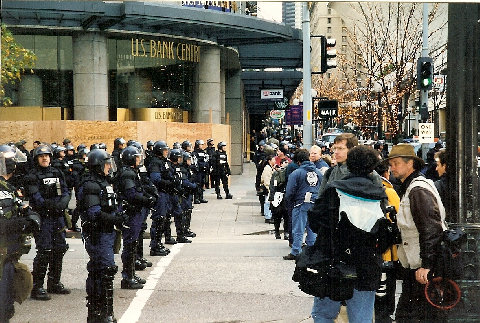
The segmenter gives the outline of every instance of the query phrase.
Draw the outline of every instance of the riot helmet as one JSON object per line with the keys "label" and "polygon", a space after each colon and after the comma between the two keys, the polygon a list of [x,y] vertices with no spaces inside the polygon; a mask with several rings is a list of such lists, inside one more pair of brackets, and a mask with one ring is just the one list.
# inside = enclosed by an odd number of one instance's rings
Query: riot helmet
{"label": "riot helmet", "polygon": [[81,150],[82,149],[86,148],[86,145],[85,144],[81,144],[77,146],[77,152]]}
{"label": "riot helmet", "polygon": [[66,137],[63,141],[63,145],[66,146],[71,143],[71,140],[67,138]]}
{"label": "riot helmet", "polygon": [[181,163],[182,153],[183,152],[179,149],[173,149],[170,151],[170,155],[169,158],[171,162],[177,163]]}
{"label": "riot helmet", "polygon": [[222,150],[222,147],[225,147],[227,145],[224,141],[220,141],[217,145],[218,150]]}
{"label": "riot helmet", "polygon": [[153,147],[153,151],[155,155],[162,156],[164,151],[168,151],[169,148],[166,142],[161,140],[156,142],[155,143]]}
{"label": "riot helmet", "polygon": [[16,167],[16,152],[14,148],[10,146],[3,144],[5,145],[0,145],[0,176],[7,175],[13,173]]}
{"label": "riot helmet", "polygon": [[199,139],[198,138],[195,142],[194,147],[194,149],[199,149],[201,145],[204,145],[205,144],[203,140]]}
{"label": "riot helmet", "polygon": [[184,151],[188,151],[189,150],[187,149],[192,147],[191,143],[187,140],[186,140],[182,142],[181,147]]}
{"label": "riot helmet", "polygon": [[100,149],[100,145],[96,143],[94,145],[93,143],[90,147],[90,151],[92,151],[96,149]]}
{"label": "riot helmet", "polygon": [[191,154],[188,152],[183,152],[182,156],[183,160],[183,163],[189,166],[189,164],[190,166],[192,161],[191,158]]}
{"label": "riot helmet", "polygon": [[213,138],[209,138],[208,140],[207,138],[207,145],[209,146],[213,146],[214,145],[213,142],[214,142]]}
{"label": "riot helmet", "polygon": [[119,137],[114,140],[114,149],[121,149],[120,146],[121,145],[126,145],[126,142],[124,138],[120,137]]}
{"label": "riot helmet", "polygon": [[258,144],[258,146],[260,146],[261,147],[266,145],[266,144],[264,140],[260,140]]}
{"label": "riot helmet", "polygon": [[[65,147],[61,146],[57,146],[53,151],[53,158],[55,158],[56,159],[65,157],[65,154],[67,149]],[[62,153],[63,151],[63,155]]]}
{"label": "riot helmet", "polygon": [[66,148],[67,151],[71,151],[75,152],[75,149],[73,145],[69,144],[67,144],[65,148]]}
{"label": "riot helmet", "polygon": [[149,150],[153,150],[154,142],[153,140],[149,140],[148,142],[147,140],[147,149]]}
{"label": "riot helmet", "polygon": [[88,160],[88,155],[90,152],[91,151],[87,148],[85,147],[78,150],[77,156],[79,160],[84,160],[84,162],[87,162]]}
{"label": "riot helmet", "polygon": [[[49,155],[50,159],[50,163],[53,156],[52,149],[52,148],[46,144],[42,144],[35,148],[33,152],[33,157],[36,163],[40,165],[39,160],[39,156],[44,155]],[[42,167],[46,167],[45,165],[41,165]]]}
{"label": "riot helmet", "polygon": [[174,142],[173,147],[172,145],[172,149],[181,149],[181,144],[178,142]]}
{"label": "riot helmet", "polygon": [[121,155],[122,164],[128,166],[132,166],[136,167],[136,158],[139,157],[140,159],[140,164],[142,163],[142,159],[143,155],[141,153],[136,147],[132,145],[133,146],[129,146],[122,150]]}
{"label": "riot helmet", "polygon": [[106,144],[102,142],[103,143],[99,143],[99,149],[101,149],[106,151],[107,149],[107,148]]}
{"label": "riot helmet", "polygon": [[[112,159],[110,155],[105,151],[101,149],[97,149],[92,151],[88,154],[88,158],[87,165],[88,167],[91,172],[103,175],[108,175],[104,173],[105,165],[106,164],[112,164]],[[110,168],[109,173],[113,172],[113,168]]]}

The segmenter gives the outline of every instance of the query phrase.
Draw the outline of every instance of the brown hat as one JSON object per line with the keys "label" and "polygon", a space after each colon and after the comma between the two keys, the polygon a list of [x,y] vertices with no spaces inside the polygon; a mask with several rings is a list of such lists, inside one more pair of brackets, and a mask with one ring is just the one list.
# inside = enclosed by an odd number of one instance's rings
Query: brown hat
{"label": "brown hat", "polygon": [[407,144],[398,144],[394,146],[393,146],[388,156],[387,160],[399,157],[409,158],[414,160],[414,167],[417,169],[421,168],[424,164],[424,160],[416,156],[413,145]]}

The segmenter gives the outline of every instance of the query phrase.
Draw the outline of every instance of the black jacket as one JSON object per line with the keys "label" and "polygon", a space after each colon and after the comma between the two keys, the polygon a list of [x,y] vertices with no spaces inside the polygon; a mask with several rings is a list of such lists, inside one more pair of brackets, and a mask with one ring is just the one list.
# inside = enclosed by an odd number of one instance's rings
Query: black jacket
{"label": "black jacket", "polygon": [[[388,199],[383,187],[368,177],[360,177],[350,174],[344,179],[334,181],[328,184],[324,192],[316,201],[313,207],[308,214],[308,219],[311,229],[318,235],[315,244],[323,253],[331,258],[340,258],[356,268],[357,278],[355,284],[356,290],[375,290],[379,287],[382,261],[380,252],[375,235],[358,229],[353,231],[345,225],[345,221],[338,221],[340,201],[336,190],[337,188],[346,193],[354,196],[374,200],[379,200]],[[345,248],[349,249],[349,255],[348,260],[342,256]]]}

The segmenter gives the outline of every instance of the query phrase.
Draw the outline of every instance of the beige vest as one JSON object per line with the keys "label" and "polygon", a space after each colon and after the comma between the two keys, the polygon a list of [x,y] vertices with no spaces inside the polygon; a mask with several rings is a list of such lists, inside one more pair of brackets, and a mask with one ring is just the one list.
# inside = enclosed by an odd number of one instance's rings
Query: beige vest
{"label": "beige vest", "polygon": [[447,229],[445,222],[445,209],[438,192],[432,180],[421,177],[416,177],[410,184],[400,202],[399,211],[397,217],[397,222],[402,238],[402,243],[398,245],[398,257],[403,267],[406,268],[416,269],[421,267],[419,233],[414,222],[411,212],[409,195],[411,190],[415,187],[421,187],[431,192],[435,196],[440,212],[443,230]]}

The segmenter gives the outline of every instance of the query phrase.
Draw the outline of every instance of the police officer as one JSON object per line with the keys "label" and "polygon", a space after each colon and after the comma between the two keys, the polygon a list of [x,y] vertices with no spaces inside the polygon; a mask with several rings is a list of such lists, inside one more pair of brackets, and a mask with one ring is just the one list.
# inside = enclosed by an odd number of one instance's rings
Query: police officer
{"label": "police officer", "polygon": [[[33,288],[31,294],[31,298],[39,300],[50,300],[48,293],[63,294],[69,294],[70,290],[65,288],[60,281],[63,257],[68,249],[68,245],[65,239],[65,225],[64,212],[68,205],[70,198],[69,192],[63,176],[62,172],[50,165],[53,154],[51,148],[46,145],[40,145],[34,150],[33,157],[36,167],[26,178],[26,191],[30,204],[34,211],[40,215],[42,221],[40,232],[34,234],[37,251],[33,264]],[[47,272],[49,268],[47,284],[47,291],[43,289],[44,279]]]}
{"label": "police officer", "polygon": [[151,241],[150,244],[150,256],[166,256],[170,252],[169,249],[165,248],[161,241],[167,214],[170,195],[169,193],[173,184],[172,183],[173,178],[171,178],[170,173],[171,165],[168,159],[169,148],[165,141],[158,141],[154,143],[153,152],[153,156],[147,168],[150,179],[157,188],[159,196],[151,216],[152,222],[150,230]]}
{"label": "police officer", "polygon": [[75,149],[72,144],[67,144],[66,149],[66,155],[65,157],[67,161],[73,161],[71,160],[75,159]]}
{"label": "police officer", "polygon": [[[78,192],[82,177],[86,174],[87,170],[86,166],[86,162],[88,159],[87,155],[89,154],[90,150],[84,146],[79,145],[80,148],[77,153],[77,157],[71,161],[71,176],[76,199],[77,200],[79,199]],[[83,205],[77,203],[76,207],[73,211],[72,218],[72,227],[68,229],[72,231],[79,232],[82,231],[77,227],[77,223],[80,217],[82,210]]]}
{"label": "police officer", "polygon": [[121,152],[126,146],[126,142],[124,138],[119,137],[114,140],[114,149],[112,152],[112,156],[114,161],[117,168],[118,169],[122,168],[121,167],[121,162],[120,158]]}
{"label": "police officer", "polygon": [[[15,151],[15,149],[7,145],[0,145],[0,322],[7,322],[14,314],[14,288],[13,283],[15,272],[15,265],[19,260],[22,254],[27,254],[31,248],[26,235],[33,232],[37,232],[40,228],[40,219],[37,214],[33,213],[31,209],[22,205],[17,193],[17,189],[9,183],[15,170],[17,161],[21,155],[26,161],[26,156]],[[32,277],[28,270],[26,274]]]}
{"label": "police officer", "polygon": [[112,160],[110,155],[103,150],[97,149],[89,153],[87,162],[89,173],[83,177],[79,189],[79,201],[85,210],[82,214],[83,240],[90,259],[87,265],[88,275],[86,282],[87,303],[88,313],[87,322],[116,322],[113,311],[113,281],[118,268],[115,264],[113,247],[115,239],[114,225],[121,226],[126,219],[126,214],[118,211],[118,204],[116,195],[111,185],[107,180],[107,176],[112,172]]}
{"label": "police officer", "polygon": [[220,187],[219,189],[220,180],[222,181],[223,187],[226,195],[226,199],[231,199],[233,198],[229,191],[228,184],[228,178],[231,174],[227,158],[226,149],[226,143],[222,141],[218,143],[217,148],[219,148],[215,152],[212,159],[213,168],[213,172],[215,177],[215,191],[217,195],[217,199],[222,199],[222,196],[220,194]]}
{"label": "police officer", "polygon": [[[181,198],[184,194],[183,179],[184,181],[181,165],[183,162],[183,157],[182,152],[178,149],[172,149],[170,153],[170,163],[171,161],[170,175],[173,179],[172,183],[173,191],[170,195],[170,209],[167,215],[167,219],[165,223],[165,236],[167,244],[184,243],[191,243],[192,241],[186,238],[184,230],[184,216],[181,204]],[[177,241],[171,237],[170,220],[173,215],[177,234]]]}
{"label": "police officer", "polygon": [[214,152],[215,154],[215,148],[214,141],[212,138],[208,138],[210,139],[207,139],[207,144],[206,153],[208,154],[209,158],[209,168],[208,172],[209,176],[209,181],[207,178],[207,183],[206,181],[205,186],[207,189],[211,187],[214,187],[213,177],[212,170],[212,159]]}
{"label": "police officer", "polygon": [[147,141],[147,148],[145,151],[145,161],[144,163],[147,168],[148,166],[148,165],[153,157],[153,151],[154,143],[156,143],[152,140],[148,140],[150,141]]}
{"label": "police officer", "polygon": [[[143,270],[147,267],[151,267],[153,264],[144,257],[143,250],[143,245],[144,233],[147,228],[147,218],[153,208],[148,208],[144,207],[141,209],[143,216],[143,220],[137,243],[136,253],[135,270]],[[157,200],[158,198],[158,193],[157,189],[150,179],[145,166],[143,162],[138,168],[138,171],[140,178],[144,194],[147,198]],[[137,141],[133,141],[130,145],[136,147],[143,156],[143,148],[141,144]]]}
{"label": "police officer", "polygon": [[123,266],[121,286],[122,289],[141,289],[146,281],[135,275],[135,268],[137,241],[144,221],[144,214],[142,211],[142,206],[153,207],[157,201],[153,198],[145,195],[138,170],[142,161],[142,155],[135,146],[128,146],[123,150],[121,155],[122,167],[119,171],[118,178],[118,186],[119,196],[123,203],[122,208],[128,216],[128,220],[122,230],[123,241],[122,260]]}
{"label": "police officer", "polygon": [[[205,144],[203,140],[196,140],[195,143],[194,150],[191,155],[192,162],[196,168],[197,172],[195,178],[193,179],[197,185],[196,191],[194,195],[195,200],[194,201],[195,204],[204,203],[209,203],[204,198],[203,194],[204,190],[203,188],[206,183],[208,183],[209,163],[209,155],[205,152],[204,148]],[[190,170],[193,171],[193,170],[190,166]]]}
{"label": "police officer", "polygon": [[192,202],[194,193],[197,192],[197,186],[198,184],[194,182],[195,177],[195,173],[194,171],[195,167],[192,163],[191,155],[187,152],[183,152],[183,164],[181,165],[182,177],[182,186],[185,192],[181,198],[181,206],[183,213],[183,235],[186,237],[196,237],[196,234],[190,230],[191,219],[193,206]]}

